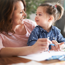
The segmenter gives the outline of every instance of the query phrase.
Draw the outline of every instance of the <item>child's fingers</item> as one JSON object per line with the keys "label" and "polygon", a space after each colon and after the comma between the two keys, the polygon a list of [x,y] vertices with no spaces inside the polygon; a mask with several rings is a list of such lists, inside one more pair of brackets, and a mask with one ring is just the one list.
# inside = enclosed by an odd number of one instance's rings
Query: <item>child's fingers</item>
{"label": "child's fingers", "polygon": [[65,43],[63,42],[58,45],[63,45]]}
{"label": "child's fingers", "polygon": [[60,48],[58,49],[62,50],[65,46],[64,42],[60,43],[59,46]]}

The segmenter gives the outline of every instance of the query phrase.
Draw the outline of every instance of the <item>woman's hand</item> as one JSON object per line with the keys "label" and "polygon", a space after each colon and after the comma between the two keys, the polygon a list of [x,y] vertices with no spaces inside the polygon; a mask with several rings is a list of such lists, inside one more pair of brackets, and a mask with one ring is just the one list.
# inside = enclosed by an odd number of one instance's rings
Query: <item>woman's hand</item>
{"label": "woman's hand", "polygon": [[51,46],[51,50],[58,51],[59,51],[63,48],[64,44],[64,42],[60,43],[59,43],[55,40],[53,40],[52,43],[56,45],[55,46]]}
{"label": "woman's hand", "polygon": [[49,49],[49,45],[51,42],[49,39],[45,38],[39,38],[36,43],[32,46],[33,48],[33,53],[42,52],[43,51],[47,51]]}

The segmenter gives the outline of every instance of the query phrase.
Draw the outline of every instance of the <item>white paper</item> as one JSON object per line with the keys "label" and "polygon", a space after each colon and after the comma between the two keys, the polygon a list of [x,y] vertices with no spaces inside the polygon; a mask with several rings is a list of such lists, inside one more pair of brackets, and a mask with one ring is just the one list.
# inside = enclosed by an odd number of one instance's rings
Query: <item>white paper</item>
{"label": "white paper", "polygon": [[26,63],[22,63],[12,64],[13,65],[46,65],[44,64],[33,61],[31,61]]}
{"label": "white paper", "polygon": [[58,55],[62,55],[65,54],[65,52],[59,51],[50,51],[50,54],[49,52],[45,52],[33,54],[25,56],[18,56],[20,57],[32,60],[37,61],[42,61],[47,59],[51,57],[52,56]]}

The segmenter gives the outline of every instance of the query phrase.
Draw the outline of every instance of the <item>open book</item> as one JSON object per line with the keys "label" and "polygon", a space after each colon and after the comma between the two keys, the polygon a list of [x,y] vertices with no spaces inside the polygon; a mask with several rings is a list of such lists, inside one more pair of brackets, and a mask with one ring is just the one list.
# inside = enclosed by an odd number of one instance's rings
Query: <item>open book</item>
{"label": "open book", "polygon": [[25,56],[18,56],[20,57],[32,60],[37,61],[42,61],[47,59],[53,56],[64,55],[65,55],[65,52],[61,51],[51,51],[49,52],[45,52],[33,54]]}

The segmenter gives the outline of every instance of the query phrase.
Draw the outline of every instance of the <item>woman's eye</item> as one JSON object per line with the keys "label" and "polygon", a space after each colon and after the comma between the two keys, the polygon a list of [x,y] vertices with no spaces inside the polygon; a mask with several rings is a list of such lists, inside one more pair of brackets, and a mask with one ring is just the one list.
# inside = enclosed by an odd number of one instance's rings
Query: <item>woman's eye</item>
{"label": "woman's eye", "polygon": [[19,12],[22,13],[24,12]]}
{"label": "woman's eye", "polygon": [[36,15],[37,15],[37,14],[36,13]]}

